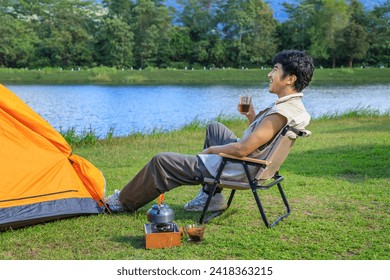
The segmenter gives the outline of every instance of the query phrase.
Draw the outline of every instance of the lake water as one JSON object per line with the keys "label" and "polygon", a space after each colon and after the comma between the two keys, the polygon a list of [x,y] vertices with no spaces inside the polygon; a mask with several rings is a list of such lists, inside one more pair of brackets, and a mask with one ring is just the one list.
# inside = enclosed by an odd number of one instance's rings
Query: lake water
{"label": "lake water", "polygon": [[[249,94],[253,96],[253,102],[257,110],[263,108],[271,103],[276,99],[276,95],[268,93],[268,86],[249,87],[235,86],[184,86],[180,85],[144,86],[69,85],[9,85],[8,88],[16,94],[58,130],[66,130],[74,127],[79,133],[92,128],[99,137],[105,137],[110,129],[114,129],[114,136],[124,136],[136,132],[149,133],[155,129],[165,131],[177,129],[195,120],[208,121],[215,119],[219,115],[239,115],[237,111],[238,95],[243,94]],[[342,113],[350,110],[366,108],[377,110],[381,113],[390,112],[390,85],[369,85],[367,86],[344,86],[312,87],[305,89],[303,101],[309,113],[315,118],[328,114]]]}

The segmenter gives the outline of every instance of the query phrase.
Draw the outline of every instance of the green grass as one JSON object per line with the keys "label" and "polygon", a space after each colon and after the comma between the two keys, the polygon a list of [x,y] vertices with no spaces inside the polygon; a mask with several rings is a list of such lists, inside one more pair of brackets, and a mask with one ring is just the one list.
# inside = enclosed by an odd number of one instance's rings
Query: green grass
{"label": "green grass", "polygon": [[[83,131],[81,134],[77,132],[75,128],[74,127],[66,130],[64,130],[60,129],[60,133],[71,146],[77,146],[94,145],[98,139],[98,137],[96,133],[91,127],[87,130]],[[107,138],[112,138],[112,134],[110,131],[107,136]]]}
{"label": "green grass", "polygon": [[[0,81],[4,84],[229,84],[239,84],[239,83],[256,85],[268,82],[267,74],[271,69],[251,69],[247,70],[237,69],[226,69],[204,70],[202,69],[192,70],[156,69],[138,70],[118,70],[113,68],[101,67],[102,68],[82,69],[79,71],[63,70],[52,68],[48,68],[37,70],[13,69],[8,69],[0,68]],[[390,83],[390,68],[367,68],[363,69],[357,68],[339,68],[337,69],[317,69],[314,74],[312,85],[347,84],[351,85],[362,84]]]}
{"label": "green grass", "polygon": [[[388,260],[390,255],[390,162],[390,116],[367,112],[316,119],[308,127],[314,134],[309,138],[298,140],[280,172],[285,176],[284,188],[292,209],[291,215],[272,229],[267,229],[262,222],[250,192],[242,191],[237,193],[231,207],[221,216],[209,222],[206,227],[205,240],[199,244],[188,244],[184,239],[180,247],[165,249],[145,250],[143,224],[147,222],[146,213],[155,200],[133,214],[106,214],[67,219],[0,233],[0,259],[86,259],[90,260],[99,259],[113,260],[120,259],[147,260],[179,259],[226,260],[246,259],[349,260],[361,259]],[[155,133],[151,135],[136,134],[127,137],[99,140],[93,145],[82,145],[74,148],[74,152],[88,159],[104,172],[108,193],[121,188],[158,152],[167,151],[195,154],[202,149],[204,134],[204,124],[196,121],[181,130],[168,133]],[[175,222],[182,226],[194,223],[199,219],[199,213],[184,212],[183,205],[197,194],[199,186],[182,186],[166,194],[165,201],[175,212]],[[260,191],[268,215],[272,217],[283,210],[275,190]],[[246,125],[242,119],[221,119],[240,136]]]}

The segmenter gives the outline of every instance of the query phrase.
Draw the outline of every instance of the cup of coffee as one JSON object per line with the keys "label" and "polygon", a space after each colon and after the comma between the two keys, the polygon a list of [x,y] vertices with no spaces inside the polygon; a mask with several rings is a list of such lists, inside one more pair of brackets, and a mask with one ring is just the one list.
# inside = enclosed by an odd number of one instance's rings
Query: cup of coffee
{"label": "cup of coffee", "polygon": [[193,224],[185,227],[185,233],[187,234],[188,238],[187,242],[198,242],[202,241],[204,236],[205,227],[206,226],[197,224]]}
{"label": "cup of coffee", "polygon": [[239,98],[239,104],[238,109],[240,113],[244,113],[244,114],[249,112],[249,110],[251,102],[252,97],[249,95],[240,95]]}

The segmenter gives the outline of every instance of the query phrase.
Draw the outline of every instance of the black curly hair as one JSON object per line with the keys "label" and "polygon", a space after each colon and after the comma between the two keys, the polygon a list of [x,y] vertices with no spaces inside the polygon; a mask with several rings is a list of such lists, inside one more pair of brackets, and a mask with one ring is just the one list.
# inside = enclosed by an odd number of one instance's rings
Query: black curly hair
{"label": "black curly hair", "polygon": [[300,93],[304,88],[308,86],[311,81],[313,74],[315,68],[314,67],[313,59],[303,51],[295,50],[284,50],[284,51],[277,53],[273,61],[274,65],[278,63],[281,64],[284,72],[284,78],[288,75],[296,75],[297,79],[293,87]]}

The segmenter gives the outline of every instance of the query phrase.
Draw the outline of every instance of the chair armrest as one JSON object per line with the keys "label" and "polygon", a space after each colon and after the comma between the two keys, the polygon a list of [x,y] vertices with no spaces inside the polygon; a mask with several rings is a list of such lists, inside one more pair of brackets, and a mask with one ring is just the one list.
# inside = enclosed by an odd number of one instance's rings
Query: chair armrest
{"label": "chair armrest", "polygon": [[264,165],[268,165],[271,163],[268,161],[263,160],[247,157],[238,157],[223,153],[219,153],[218,155],[224,158],[227,158],[242,161],[246,162],[250,162]]}

